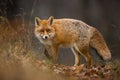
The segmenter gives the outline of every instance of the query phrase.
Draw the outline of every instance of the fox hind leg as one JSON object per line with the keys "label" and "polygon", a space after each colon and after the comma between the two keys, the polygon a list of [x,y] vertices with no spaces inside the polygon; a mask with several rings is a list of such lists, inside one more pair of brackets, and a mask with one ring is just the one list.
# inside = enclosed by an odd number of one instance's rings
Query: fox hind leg
{"label": "fox hind leg", "polygon": [[82,56],[83,55],[84,56],[87,62],[89,67],[92,65],[92,59],[89,53],[89,46],[81,46],[83,47],[79,47],[79,50]]}
{"label": "fox hind leg", "polygon": [[76,48],[75,46],[71,48],[72,51],[75,57],[75,62],[74,66],[80,65],[80,53]]}
{"label": "fox hind leg", "polygon": [[88,66],[91,66],[92,64],[92,59],[88,52],[87,53],[83,53],[83,55],[88,63]]}

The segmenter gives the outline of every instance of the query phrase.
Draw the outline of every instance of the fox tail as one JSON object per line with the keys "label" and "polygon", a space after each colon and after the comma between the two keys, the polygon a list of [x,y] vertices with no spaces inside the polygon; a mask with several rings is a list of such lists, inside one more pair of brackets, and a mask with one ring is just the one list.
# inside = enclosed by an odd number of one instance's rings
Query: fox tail
{"label": "fox tail", "polygon": [[96,29],[95,30],[93,33],[93,36],[91,37],[90,44],[92,47],[96,49],[99,54],[103,59],[107,61],[110,60],[111,60],[111,53],[109,49],[106,44],[104,39],[100,32]]}

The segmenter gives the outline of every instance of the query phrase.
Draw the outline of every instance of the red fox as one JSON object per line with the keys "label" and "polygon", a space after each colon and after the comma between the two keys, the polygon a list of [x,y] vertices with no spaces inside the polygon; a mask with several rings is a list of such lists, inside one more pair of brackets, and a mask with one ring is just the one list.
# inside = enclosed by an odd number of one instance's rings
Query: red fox
{"label": "red fox", "polygon": [[100,32],[95,28],[79,20],[65,18],[61,19],[54,19],[52,15],[48,20],[42,20],[38,17],[35,17],[35,30],[34,32],[36,37],[39,39],[41,43],[45,45],[45,53],[48,58],[50,58],[49,52],[51,49],[53,54],[52,57],[52,61],[55,62],[56,62],[58,54],[58,51],[59,47],[69,47],[73,51],[75,58],[75,66],[80,65],[80,55],[83,55],[88,63],[88,64],[90,67],[92,63],[92,59],[89,53],[89,45],[96,49],[100,56],[105,60],[110,60],[111,58],[111,53],[104,40]]}

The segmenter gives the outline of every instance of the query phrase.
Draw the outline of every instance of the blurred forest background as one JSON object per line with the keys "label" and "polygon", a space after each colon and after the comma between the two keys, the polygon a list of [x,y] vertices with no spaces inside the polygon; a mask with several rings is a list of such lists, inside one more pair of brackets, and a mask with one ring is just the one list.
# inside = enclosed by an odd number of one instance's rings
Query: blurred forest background
{"label": "blurred forest background", "polygon": [[[0,16],[7,18],[7,19],[15,30],[20,28],[20,26],[15,26],[20,24],[16,23],[14,26],[14,21],[18,20],[21,21],[22,25],[25,25],[27,29],[27,31],[26,31],[30,36],[29,40],[26,42],[30,41],[31,43],[28,47],[35,51],[36,55],[37,53],[40,58],[41,54],[42,56],[45,54],[42,54],[43,49],[43,45],[34,37],[34,19],[36,15],[42,19],[46,19],[50,16],[54,16],[54,18],[72,18],[81,20],[92,26],[96,27],[102,34],[103,35],[105,40],[109,47],[113,57],[113,59],[119,59],[120,55],[120,0],[0,0]],[[73,64],[74,62],[74,57],[70,50],[68,49],[60,49],[59,59],[57,60],[61,63],[68,64]],[[0,19],[0,24],[3,21],[1,17]],[[20,33],[22,38],[24,34],[21,34],[21,31]],[[95,53],[95,51],[91,51],[94,53]],[[28,38],[26,37],[24,36],[24,38]],[[10,33],[12,33],[11,31]],[[71,63],[68,63],[69,62]]]}

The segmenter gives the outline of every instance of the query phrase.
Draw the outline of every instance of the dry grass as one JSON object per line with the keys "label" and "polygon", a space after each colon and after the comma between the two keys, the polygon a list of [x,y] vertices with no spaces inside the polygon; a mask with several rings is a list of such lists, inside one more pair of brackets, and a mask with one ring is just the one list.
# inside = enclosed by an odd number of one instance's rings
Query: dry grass
{"label": "dry grass", "polygon": [[54,73],[49,69],[49,65],[44,62],[46,61],[40,61],[36,59],[36,56],[34,50],[33,52],[31,48],[31,44],[30,40],[31,36],[27,26],[28,26],[26,21],[26,24],[23,23],[23,20],[18,20],[20,19],[9,21],[8,22],[7,18],[1,16],[0,19],[0,80],[64,80],[64,79]]}

